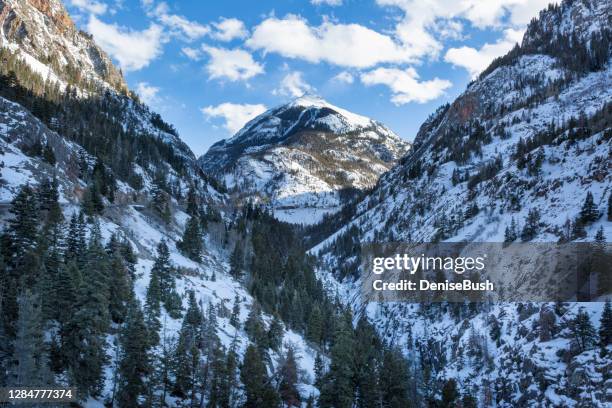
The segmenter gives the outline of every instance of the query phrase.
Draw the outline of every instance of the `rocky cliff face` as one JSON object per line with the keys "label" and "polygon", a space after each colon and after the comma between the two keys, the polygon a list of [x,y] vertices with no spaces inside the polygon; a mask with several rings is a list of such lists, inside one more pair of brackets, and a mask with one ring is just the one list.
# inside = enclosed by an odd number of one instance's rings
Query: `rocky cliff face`
{"label": "rocky cliff face", "polygon": [[91,36],[77,29],[60,1],[56,0],[1,0],[0,5],[0,45],[19,52],[26,61],[45,78],[49,77],[72,83],[75,75],[82,79],[104,84],[122,93],[127,92],[127,86],[120,71],[112,63],[108,55],[95,44]]}
{"label": "rocky cliff face", "polygon": [[232,138],[215,144],[199,161],[204,169],[215,174],[239,195],[253,197],[270,204],[278,218],[297,223],[313,223],[319,221],[324,214],[337,211],[342,201],[342,193],[356,189],[361,190],[372,187],[382,173],[390,169],[401,156],[408,152],[410,145],[402,140],[381,123],[334,106],[319,98],[306,96],[264,113],[251,121]]}

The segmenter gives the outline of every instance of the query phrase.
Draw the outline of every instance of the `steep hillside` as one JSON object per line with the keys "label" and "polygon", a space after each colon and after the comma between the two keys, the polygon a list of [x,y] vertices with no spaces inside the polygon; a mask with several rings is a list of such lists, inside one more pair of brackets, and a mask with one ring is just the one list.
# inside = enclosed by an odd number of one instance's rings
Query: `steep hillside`
{"label": "steep hillside", "polygon": [[409,146],[383,125],[370,119],[345,111],[318,98],[306,96],[266,112],[252,120],[232,138],[216,143],[199,161],[204,169],[215,174],[239,195],[251,197],[255,195],[263,202],[270,205],[278,219],[296,223],[315,223],[325,214],[337,211],[343,199],[343,193],[356,189],[362,190],[372,187],[380,175],[387,170],[408,151]]}
{"label": "steep hillside", "polygon": [[119,70],[114,67],[109,57],[97,46],[89,35],[77,29],[60,0],[1,0],[0,5],[0,45],[18,53],[20,57],[45,79],[66,83],[71,81],[75,75],[81,80],[103,84],[120,92],[127,92],[127,87]]}
{"label": "steep hillside", "polygon": [[[441,107],[421,127],[411,152],[391,171],[383,175],[374,190],[356,206],[351,221],[310,251],[320,258],[320,275],[341,292],[345,301],[369,315],[382,335],[396,344],[400,344],[410,358],[421,363],[413,375],[421,376],[419,393],[423,401],[440,398],[431,384],[444,385],[453,378],[458,389],[469,390],[480,404],[506,406],[576,406],[587,400],[594,406],[605,406],[610,358],[596,349],[596,343],[578,347],[572,329],[585,311],[594,325],[599,324],[603,303],[579,304],[573,302],[555,310],[552,305],[534,303],[485,305],[468,309],[455,305],[423,307],[406,304],[365,304],[361,291],[360,248],[366,243],[462,241],[475,242],[557,242],[590,241],[612,238],[612,159],[612,99],[611,32],[612,4],[608,1],[576,1],[551,6],[529,25],[521,45],[492,63],[452,104]],[[551,332],[541,336],[551,323]]]}
{"label": "steep hillside", "polygon": [[[404,357],[398,351],[385,348],[366,320],[354,328],[350,311],[333,299],[316,277],[313,264],[295,227],[250,204],[235,208],[222,187],[203,170],[176,130],[124,88],[124,79],[86,34],[77,32],[59,1],[1,1],[3,39],[0,48],[0,275],[0,387],[74,387],[78,406],[131,408],[139,406],[164,407],[208,406],[213,407],[266,407],[312,405],[317,396],[329,406],[337,406],[354,392],[336,381],[345,368],[396,370],[390,379],[364,375],[356,384],[361,389],[380,387],[377,399],[406,401],[408,380]],[[364,351],[359,362],[345,356],[354,345]],[[390,390],[404,389],[399,400]],[[376,157],[387,158],[383,146]]]}

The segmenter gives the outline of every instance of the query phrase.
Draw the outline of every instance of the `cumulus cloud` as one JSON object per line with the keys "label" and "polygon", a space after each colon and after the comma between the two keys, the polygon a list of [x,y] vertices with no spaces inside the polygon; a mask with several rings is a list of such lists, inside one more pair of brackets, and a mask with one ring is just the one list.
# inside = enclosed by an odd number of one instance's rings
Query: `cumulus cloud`
{"label": "cumulus cloud", "polygon": [[452,48],[447,51],[444,57],[445,61],[457,66],[464,68],[469,72],[472,78],[474,78],[491,63],[494,58],[501,56],[508,52],[516,43],[520,43],[523,34],[523,30],[508,29],[504,31],[504,37],[494,43],[485,43],[480,49],[464,46],[456,48]]}
{"label": "cumulus cloud", "polygon": [[153,86],[146,82],[139,82],[136,87],[136,92],[144,103],[151,106],[156,105],[160,100],[159,95],[160,88]]}
{"label": "cumulus cloud", "polygon": [[377,69],[367,72],[361,74],[360,79],[366,86],[379,85],[385,85],[390,88],[392,95],[391,100],[395,105],[400,105],[412,102],[424,103],[437,98],[443,94],[444,90],[448,88],[452,85],[449,81],[437,78],[426,81],[419,81],[419,77],[416,71],[412,68],[403,69],[391,68],[377,68]]}
{"label": "cumulus cloud", "polygon": [[299,97],[305,94],[310,93],[316,90],[302,78],[302,73],[298,71],[293,71],[285,76],[281,81],[279,88],[275,89],[272,93],[276,95],[288,96],[293,97]]}
{"label": "cumulus cloud", "polygon": [[182,16],[170,13],[168,5],[163,2],[157,6],[153,12],[148,12],[149,16],[155,16],[161,24],[168,28],[173,35],[188,41],[196,40],[210,33],[210,27],[188,19]]}
{"label": "cumulus cloud", "polygon": [[338,6],[342,5],[343,0],[310,0],[311,4],[318,5],[327,4],[325,5],[334,6]]}
{"label": "cumulus cloud", "polygon": [[333,77],[332,80],[338,82],[349,84],[352,84],[354,81],[354,76],[350,73],[346,71],[342,71]]}
{"label": "cumulus cloud", "polygon": [[150,62],[162,53],[163,31],[159,25],[155,24],[151,24],[147,29],[140,31],[134,30],[114,24],[108,24],[101,21],[93,15],[90,15],[89,21],[87,27],[88,31],[93,35],[97,43],[107,52],[119,62],[119,64],[124,71],[135,71],[148,66]]}
{"label": "cumulus cloud", "polygon": [[502,28],[504,24],[509,25],[513,28],[523,28],[538,11],[546,7],[548,0],[464,0],[460,1],[452,0],[433,0],[429,1],[415,0],[375,0],[381,6],[397,8],[402,11],[403,16],[395,26],[395,36],[406,48],[408,54],[414,58],[437,57],[443,49],[442,40],[450,34],[453,38],[460,34],[460,27],[456,24],[459,19],[466,20],[476,27],[481,29],[487,27]]}
{"label": "cumulus cloud", "polygon": [[245,38],[248,34],[246,27],[242,21],[234,18],[221,18],[219,22],[213,24],[216,30],[212,33],[212,37],[218,40],[227,42],[236,39],[240,39]]}
{"label": "cumulus cloud", "polygon": [[234,134],[242,128],[249,120],[266,111],[266,106],[261,104],[236,104],[227,102],[216,106],[209,106],[201,109],[201,112],[208,118],[222,118],[224,121],[224,126],[230,134]]}
{"label": "cumulus cloud", "polygon": [[203,50],[210,55],[210,59],[206,67],[211,79],[220,78],[226,78],[232,81],[245,80],[264,72],[263,66],[255,61],[250,53],[244,50],[238,49],[227,49],[208,46],[204,46]]}
{"label": "cumulus cloud", "polygon": [[78,9],[92,14],[98,15],[106,13],[108,9],[107,5],[105,3],[94,0],[70,0],[69,4]]}
{"label": "cumulus cloud", "polygon": [[410,58],[405,49],[390,37],[379,33],[366,27],[356,24],[337,24],[327,21],[317,27],[311,26],[301,17],[293,15],[288,15],[281,19],[274,17],[268,18],[255,27],[252,36],[246,41],[247,47],[271,53],[277,53],[285,57],[302,59],[312,63],[327,62],[335,65],[360,68],[368,68],[383,62],[392,63],[410,62]]}

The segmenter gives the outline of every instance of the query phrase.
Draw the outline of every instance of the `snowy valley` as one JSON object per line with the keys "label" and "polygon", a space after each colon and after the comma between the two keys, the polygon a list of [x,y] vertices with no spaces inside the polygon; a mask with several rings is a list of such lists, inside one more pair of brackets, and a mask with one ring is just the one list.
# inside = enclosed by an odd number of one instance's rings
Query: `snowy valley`
{"label": "snowy valley", "polygon": [[362,291],[361,248],[371,242],[598,242],[605,246],[612,236],[612,4],[605,0],[574,0],[546,8],[529,26],[520,45],[491,64],[453,103],[442,106],[423,124],[413,143],[405,142],[383,124],[335,106],[316,96],[302,96],[255,117],[231,138],[217,143],[198,159],[174,128],[129,91],[122,75],[88,34],[77,30],[60,1],[0,0],[0,214],[1,218],[0,295],[0,386],[77,387],[79,407],[240,407],[606,407],[612,402],[612,309],[604,301],[610,292],[602,278],[597,302],[366,303]]}

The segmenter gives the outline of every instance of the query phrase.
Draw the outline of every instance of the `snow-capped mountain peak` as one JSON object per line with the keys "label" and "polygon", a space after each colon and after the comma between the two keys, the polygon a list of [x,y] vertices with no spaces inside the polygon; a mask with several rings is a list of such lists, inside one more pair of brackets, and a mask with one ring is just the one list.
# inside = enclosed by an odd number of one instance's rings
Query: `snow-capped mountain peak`
{"label": "snow-capped mountain peak", "polygon": [[391,168],[398,159],[408,152],[410,145],[381,123],[330,104],[319,97],[306,95],[269,110],[251,120],[232,138],[218,142],[199,160],[204,170],[213,173],[239,194],[258,197],[271,205],[278,216],[285,220],[299,222],[316,222],[326,213],[337,211],[341,202],[340,191],[350,189],[365,189],[373,186],[381,174]]}

